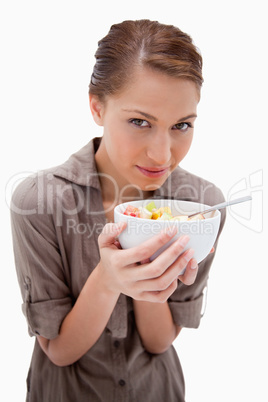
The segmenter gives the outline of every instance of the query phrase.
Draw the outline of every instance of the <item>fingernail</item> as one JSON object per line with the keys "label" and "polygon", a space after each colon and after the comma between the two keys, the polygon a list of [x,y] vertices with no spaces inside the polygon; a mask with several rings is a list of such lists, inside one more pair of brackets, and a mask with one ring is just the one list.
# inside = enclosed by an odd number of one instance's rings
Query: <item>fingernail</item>
{"label": "fingernail", "polygon": [[180,237],[179,236],[178,243],[183,247],[185,247],[187,243],[188,243],[190,239],[188,235],[184,235]]}
{"label": "fingernail", "polygon": [[197,263],[196,259],[192,259],[191,264],[191,269],[193,269],[193,270],[197,268],[198,267],[198,263]]}
{"label": "fingernail", "polygon": [[191,260],[194,254],[194,250],[192,249],[190,249],[186,251],[184,255],[184,257],[188,263],[190,260]]}
{"label": "fingernail", "polygon": [[177,233],[178,229],[177,230],[176,226],[171,226],[166,228],[165,228],[163,232],[167,234],[167,235],[171,237],[175,235]]}

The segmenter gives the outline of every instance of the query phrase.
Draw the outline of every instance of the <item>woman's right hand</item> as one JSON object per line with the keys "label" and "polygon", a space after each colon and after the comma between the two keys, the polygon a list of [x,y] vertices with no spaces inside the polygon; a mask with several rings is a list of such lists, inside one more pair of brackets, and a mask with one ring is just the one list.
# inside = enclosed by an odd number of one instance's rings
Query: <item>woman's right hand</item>
{"label": "woman's right hand", "polygon": [[[165,302],[176,289],[178,277],[184,284],[189,285],[194,282],[197,274],[197,264],[193,257],[194,251],[190,249],[184,252],[182,252],[189,240],[188,236],[181,236],[156,258],[152,261],[149,260],[154,253],[176,235],[177,231],[173,228],[159,234],[148,240],[141,245],[125,250],[120,249],[117,237],[126,227],[126,223],[116,223],[118,224],[110,223],[106,225],[99,237],[100,261],[97,269],[101,271],[99,277],[103,282],[103,286],[112,293],[118,294],[122,293],[137,300],[156,302]],[[186,268],[185,274],[181,275],[185,268]]]}

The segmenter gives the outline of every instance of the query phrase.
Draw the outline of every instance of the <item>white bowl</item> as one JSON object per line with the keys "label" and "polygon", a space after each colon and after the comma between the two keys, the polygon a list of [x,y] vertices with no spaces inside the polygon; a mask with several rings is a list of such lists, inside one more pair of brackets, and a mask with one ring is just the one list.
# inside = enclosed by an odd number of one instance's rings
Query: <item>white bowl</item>
{"label": "white bowl", "polygon": [[214,244],[217,236],[220,224],[220,211],[217,210],[206,214],[204,220],[181,221],[166,221],[138,218],[131,216],[123,215],[127,205],[132,205],[136,207],[145,206],[151,201],[154,201],[157,208],[167,206],[171,208],[172,215],[189,215],[196,212],[201,212],[210,206],[186,201],[177,200],[160,199],[148,200],[130,201],[116,206],[114,210],[114,222],[127,222],[127,227],[119,236],[119,241],[123,249],[126,249],[137,246],[156,235],[164,229],[173,225],[177,227],[178,233],[164,246],[159,249],[151,258],[152,260],[155,258],[180,236],[186,234],[191,237],[184,250],[191,248],[195,251],[194,257],[199,263],[208,255]]}

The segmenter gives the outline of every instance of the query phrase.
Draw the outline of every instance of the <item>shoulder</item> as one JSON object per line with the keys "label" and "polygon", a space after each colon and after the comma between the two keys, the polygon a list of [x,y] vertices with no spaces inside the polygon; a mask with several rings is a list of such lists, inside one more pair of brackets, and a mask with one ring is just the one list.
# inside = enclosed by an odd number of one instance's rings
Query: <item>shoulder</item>
{"label": "shoulder", "polygon": [[91,141],[78,151],[70,156],[70,158],[62,164],[51,168],[40,171],[24,179],[16,188],[12,195],[11,207],[11,211],[19,213],[21,212],[25,215],[29,215],[42,212],[49,212],[54,204],[60,201],[64,204],[71,202],[71,195],[74,191],[79,192],[79,188],[87,186],[99,188],[99,183],[96,171],[94,152],[94,146],[97,146],[100,139],[96,138]]}
{"label": "shoulder", "polygon": [[49,169],[47,170],[41,171],[26,178],[21,182],[17,186],[13,192],[10,206],[11,214],[14,214],[26,216],[30,216],[42,213],[43,215],[44,211],[49,211],[49,204],[54,202],[54,197],[55,193],[54,189],[60,184],[62,185],[62,179],[58,178],[53,175],[53,169]]}
{"label": "shoulder", "polygon": [[36,213],[38,206],[38,192],[37,177],[37,173],[26,178],[18,184],[13,192],[11,201],[10,208],[12,214],[23,215],[28,215]]}

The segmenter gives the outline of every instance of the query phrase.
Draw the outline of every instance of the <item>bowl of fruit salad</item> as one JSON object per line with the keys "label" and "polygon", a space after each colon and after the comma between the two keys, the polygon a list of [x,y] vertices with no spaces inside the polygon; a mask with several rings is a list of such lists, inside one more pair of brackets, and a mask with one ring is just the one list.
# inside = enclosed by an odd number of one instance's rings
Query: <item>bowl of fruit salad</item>
{"label": "bowl of fruit salad", "polygon": [[[204,214],[201,213],[210,206],[193,202],[179,200],[159,199],[132,201],[118,205],[114,210],[114,222],[127,222],[127,227],[119,236],[119,241],[122,248],[126,249],[137,246],[169,227],[176,226],[178,232],[167,244],[159,249],[150,259],[154,259],[174,241],[181,235],[188,235],[190,239],[184,250],[191,248],[195,251],[194,257],[199,264],[210,252],[215,242],[219,230],[221,213],[218,210]],[[198,212],[198,214],[192,217],[188,216]]]}

